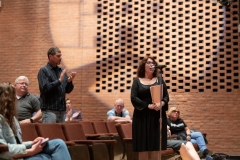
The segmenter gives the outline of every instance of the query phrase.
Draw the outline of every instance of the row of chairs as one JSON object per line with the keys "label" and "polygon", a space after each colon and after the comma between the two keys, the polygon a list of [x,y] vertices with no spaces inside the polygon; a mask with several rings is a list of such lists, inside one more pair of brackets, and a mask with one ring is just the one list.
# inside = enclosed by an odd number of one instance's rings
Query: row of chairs
{"label": "row of chairs", "polygon": [[[86,120],[84,121],[70,121],[71,125],[68,125],[68,123],[60,124],[61,126],[54,124],[43,124],[39,123],[35,124],[21,124],[22,134],[23,141],[30,141],[34,139],[38,136],[47,137],[51,139],[58,138],[63,139],[66,143],[69,148],[70,153],[72,152],[71,156],[79,156],[75,153],[80,152],[75,148],[79,148],[79,145],[76,147],[75,143],[71,141],[73,139],[67,139],[66,137],[67,133],[72,133],[78,136],[82,134],[81,140],[111,140],[115,142],[115,145],[107,145],[109,154],[109,160],[118,159],[122,159],[123,151],[123,145],[118,135],[114,122],[106,122],[102,120],[96,120],[94,121]],[[100,159],[101,156],[97,156],[93,157],[97,153],[97,148],[96,146],[103,142],[106,143],[105,141],[88,141],[84,143],[88,143],[90,142],[95,144],[90,147],[90,158],[95,160]],[[6,145],[0,144],[0,152],[8,151],[8,147]],[[76,132],[74,123],[81,124],[82,129],[81,130]],[[88,156],[84,156],[85,158],[82,157],[83,160],[89,160]],[[72,126],[67,130],[66,126]],[[95,147],[95,150],[92,150],[91,147]],[[108,160],[107,158],[103,158],[104,160]],[[73,132],[70,130],[74,128]],[[80,150],[86,150],[86,146],[85,149]],[[100,152],[101,154],[105,152]],[[73,138],[75,139],[80,137]],[[84,152],[86,151],[81,151]],[[78,126],[79,129],[79,125]]]}
{"label": "row of chairs", "polygon": [[[122,146],[121,151],[122,154],[120,159],[125,159],[126,156],[128,160],[137,160],[138,158],[138,153],[132,151],[132,123],[116,123],[112,122],[96,121],[71,121],[71,123],[80,123],[84,129],[85,132],[87,137],[90,138],[92,135],[97,134],[98,136],[105,135],[113,136],[116,135],[120,138],[118,139],[114,138],[117,140],[117,145],[115,146]],[[166,150],[162,150],[161,153],[162,156],[169,157],[175,156],[176,154],[172,148],[167,148]],[[197,144],[194,144],[195,149],[198,150],[199,150]],[[115,154],[116,156],[116,151]]]}
{"label": "row of chairs", "polygon": [[97,134],[101,135],[102,133],[102,135],[110,133],[109,135],[113,134],[117,134],[117,131],[115,127],[115,122],[106,121],[100,120],[93,120],[95,121],[89,120],[76,120],[72,121],[67,121],[67,123],[80,123],[83,127],[85,133],[90,135],[93,134]]}
{"label": "row of chairs", "polygon": [[[132,123],[128,123],[124,124],[116,124],[116,128],[124,146],[125,152],[127,156],[127,159],[132,160],[138,160],[138,154],[137,152],[133,152],[132,145]],[[176,155],[176,154],[172,148],[167,148],[166,150],[162,150],[161,153],[163,159],[167,159]],[[197,144],[193,144],[193,145],[197,152],[199,149],[199,148]],[[174,136],[170,138],[176,138]]]}
{"label": "row of chairs", "polygon": [[[33,140],[38,136],[44,137],[48,137],[50,139],[59,138],[65,141],[68,147],[73,160],[75,159],[90,160],[113,160],[125,159],[126,156],[128,160],[138,160],[138,154],[132,151],[132,123],[120,123],[100,121],[69,121],[71,122],[60,124],[40,124],[42,123],[34,124],[21,124],[22,134],[23,141]],[[166,151],[161,151],[161,155],[175,155],[174,151],[169,147]],[[197,150],[199,146],[195,146]]]}
{"label": "row of chairs", "polygon": [[78,159],[85,160],[114,160],[114,146],[116,142],[115,140],[111,140],[87,139],[81,124],[79,123],[55,123],[49,124],[35,123],[37,124],[29,123],[25,123],[27,124],[22,124],[20,125],[22,132],[22,137],[23,141],[27,141],[32,140],[39,136],[51,139],[59,138],[63,140],[66,144],[68,147],[72,160],[80,160]]}
{"label": "row of chairs", "polygon": [[110,140],[116,140],[117,143],[115,144],[114,149],[114,159],[118,160],[124,158],[124,149],[122,141],[119,136],[118,133],[118,132],[115,126],[115,122],[111,122],[101,121],[100,120],[96,121],[79,121],[75,120],[77,121],[71,121],[67,123],[79,123],[81,124],[87,139],[93,139]]}

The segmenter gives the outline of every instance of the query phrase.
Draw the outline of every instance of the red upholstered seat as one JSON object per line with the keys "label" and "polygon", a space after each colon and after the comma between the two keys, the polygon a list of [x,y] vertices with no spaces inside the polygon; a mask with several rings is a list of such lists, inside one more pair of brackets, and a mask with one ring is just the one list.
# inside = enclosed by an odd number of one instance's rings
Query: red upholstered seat
{"label": "red upholstered seat", "polygon": [[36,130],[34,123],[22,123],[21,125],[20,123],[20,127],[22,132],[22,140],[25,141],[32,141],[36,138],[39,137]]}
{"label": "red upholstered seat", "polygon": [[[69,123],[65,124],[62,124],[63,131],[67,140],[70,140],[75,142],[76,143],[83,143],[89,145],[91,148],[93,159],[96,159],[96,156],[98,160],[100,156],[101,158],[100,159],[107,160],[113,160],[114,158],[114,144],[117,142],[114,140],[87,140],[83,129],[81,124],[77,123]],[[104,148],[106,148],[107,146],[107,153],[106,151]],[[107,154],[107,157],[106,155]]]}
{"label": "red upholstered seat", "polygon": [[[133,153],[132,146],[132,123],[120,124],[121,123],[117,124],[116,123],[116,127],[119,135],[122,140],[122,142],[124,146],[127,157],[127,159],[136,160],[138,160],[138,153],[134,152]],[[170,155],[174,155],[175,153],[172,148],[167,148],[167,150],[162,150],[161,153],[162,156]],[[198,150],[198,146],[195,144],[193,145],[196,150]]]}

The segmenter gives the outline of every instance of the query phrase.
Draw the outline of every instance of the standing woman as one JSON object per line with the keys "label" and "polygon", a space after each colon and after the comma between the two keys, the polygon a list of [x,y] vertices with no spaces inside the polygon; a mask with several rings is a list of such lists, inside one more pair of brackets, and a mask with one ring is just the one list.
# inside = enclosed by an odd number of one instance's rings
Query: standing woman
{"label": "standing woman", "polygon": [[164,150],[167,148],[167,136],[166,111],[168,110],[168,106],[169,98],[166,83],[158,77],[158,71],[151,68],[157,64],[153,57],[147,56],[140,62],[137,72],[137,78],[134,79],[131,90],[131,101],[134,107],[133,119],[132,124],[133,149],[134,152],[139,152],[139,160],[147,160],[149,159],[154,160],[158,160],[158,152],[160,148],[159,144],[160,140],[160,125],[159,121],[160,115],[160,103],[153,103],[151,98],[150,87],[152,86],[159,85],[161,81],[163,85],[162,112],[162,134],[161,145],[162,143],[161,149]]}
{"label": "standing woman", "polygon": [[15,159],[34,160],[58,160],[62,159],[67,160],[71,160],[66,144],[60,139],[54,139],[42,144],[41,143],[44,138],[43,137],[39,137],[32,141],[22,142],[21,134],[21,130],[18,122],[15,117],[16,113],[16,105],[15,107],[16,99],[15,88],[8,83],[0,83],[0,143],[8,146],[8,152],[4,152],[0,153],[0,159],[4,159],[9,160],[13,158]]}

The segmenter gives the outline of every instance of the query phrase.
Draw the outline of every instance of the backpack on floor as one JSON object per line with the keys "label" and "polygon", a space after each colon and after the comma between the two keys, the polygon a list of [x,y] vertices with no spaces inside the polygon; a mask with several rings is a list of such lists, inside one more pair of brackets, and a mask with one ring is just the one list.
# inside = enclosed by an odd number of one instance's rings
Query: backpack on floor
{"label": "backpack on floor", "polygon": [[214,159],[212,160],[228,160],[229,156],[229,155],[222,153],[215,153],[212,155],[210,156]]}

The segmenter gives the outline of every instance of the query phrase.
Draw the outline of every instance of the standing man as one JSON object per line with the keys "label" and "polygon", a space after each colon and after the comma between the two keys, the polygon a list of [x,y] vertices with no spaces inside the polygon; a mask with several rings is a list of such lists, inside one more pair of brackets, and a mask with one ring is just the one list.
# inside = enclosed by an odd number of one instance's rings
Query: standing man
{"label": "standing man", "polygon": [[63,69],[58,66],[61,62],[62,58],[61,57],[62,55],[60,49],[57,47],[53,47],[48,50],[48,51],[47,55],[49,60],[46,66],[43,67],[39,70],[38,75],[39,88],[40,92],[42,116],[42,122],[45,123],[59,123],[64,122],[64,115],[66,111],[65,95],[66,93],[70,93],[73,89],[74,87],[72,81],[75,78],[76,72],[70,72],[68,76],[66,73],[67,69]]}
{"label": "standing man", "polygon": [[132,122],[131,118],[129,114],[129,111],[124,108],[124,103],[122,99],[118,99],[115,101],[114,108],[108,111],[107,114],[107,120],[110,121],[121,122],[123,121]]}
{"label": "standing man", "polygon": [[[28,92],[29,81],[27,77],[25,76],[19,76],[15,81],[15,85],[14,85],[16,93],[17,101],[17,111],[18,119],[20,123],[32,123],[36,122],[41,119],[42,115],[40,108],[40,103],[36,96],[32,95]],[[32,116],[35,111],[37,113],[35,114]]]}

